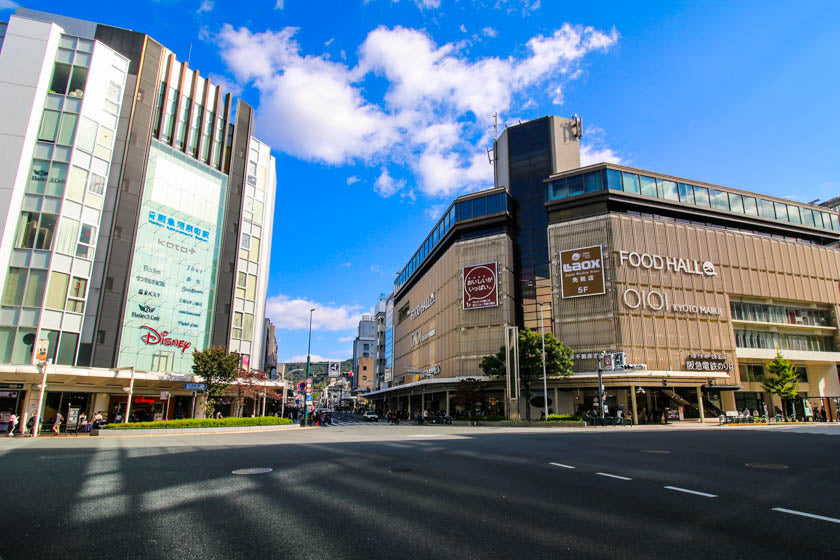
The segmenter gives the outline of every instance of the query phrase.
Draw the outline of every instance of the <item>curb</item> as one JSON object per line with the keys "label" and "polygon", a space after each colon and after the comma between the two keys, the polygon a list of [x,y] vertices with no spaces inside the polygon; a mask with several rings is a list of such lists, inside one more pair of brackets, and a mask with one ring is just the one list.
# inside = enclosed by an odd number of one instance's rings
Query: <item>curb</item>
{"label": "curb", "polygon": [[187,435],[230,434],[293,430],[306,429],[313,429],[315,426],[306,426],[302,427],[296,424],[291,425],[263,426],[247,426],[212,428],[182,428],[160,429],[116,430],[92,430],[90,435],[94,437],[134,437],[157,436]]}

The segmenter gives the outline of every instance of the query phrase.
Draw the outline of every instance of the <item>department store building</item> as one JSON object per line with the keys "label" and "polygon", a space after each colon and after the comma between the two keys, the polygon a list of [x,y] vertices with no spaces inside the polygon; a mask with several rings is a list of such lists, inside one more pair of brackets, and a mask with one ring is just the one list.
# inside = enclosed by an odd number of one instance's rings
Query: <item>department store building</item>
{"label": "department store building", "polygon": [[[567,379],[548,379],[548,395],[543,395],[541,378],[529,403],[520,400],[520,415],[531,405],[533,417],[539,417],[545,396],[553,413],[583,412],[597,407],[597,354],[622,352],[629,367],[603,372],[609,410],[621,408],[639,422],[650,421],[668,408],[672,419],[706,419],[734,411],[778,412],[782,402],[763,391],[760,381],[777,348],[797,366],[800,379],[796,413],[800,418],[826,411],[827,418],[836,420],[840,403],[838,315],[840,292],[840,223],[834,210],[685,178],[607,163],[580,167],[580,120],[546,117],[507,128],[495,142],[495,188],[456,198],[396,279],[394,297],[393,386],[370,395],[381,409],[460,411],[453,398],[460,379],[483,377],[479,361],[504,345],[507,326],[550,330],[575,353],[574,374]],[[488,380],[487,412],[504,414],[504,381]]]}

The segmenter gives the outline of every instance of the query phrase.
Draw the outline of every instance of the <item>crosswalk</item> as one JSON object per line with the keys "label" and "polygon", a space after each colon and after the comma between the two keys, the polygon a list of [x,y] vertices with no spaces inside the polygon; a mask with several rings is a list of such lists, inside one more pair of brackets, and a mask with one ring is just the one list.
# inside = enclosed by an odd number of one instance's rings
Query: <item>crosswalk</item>
{"label": "crosswalk", "polygon": [[372,426],[383,424],[382,422],[373,422],[365,420],[362,416],[349,413],[337,413],[332,415],[332,424],[327,424],[323,427]]}

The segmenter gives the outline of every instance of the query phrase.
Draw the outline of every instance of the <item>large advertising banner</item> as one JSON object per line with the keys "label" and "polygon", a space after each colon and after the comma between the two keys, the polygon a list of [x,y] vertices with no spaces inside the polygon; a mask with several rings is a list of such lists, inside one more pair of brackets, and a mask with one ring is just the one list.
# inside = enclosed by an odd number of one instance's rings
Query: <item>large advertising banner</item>
{"label": "large advertising banner", "polygon": [[478,309],[498,306],[498,287],[497,262],[467,266],[463,267],[463,303],[464,309]]}
{"label": "large advertising banner", "polygon": [[605,290],[604,271],[601,245],[589,247],[560,251],[560,269],[562,298],[570,298],[604,294]]}
{"label": "large advertising banner", "polygon": [[193,350],[202,350],[209,343],[220,240],[227,181],[226,176],[154,140],[150,152],[131,271],[118,360],[119,367],[134,366],[141,370],[186,373],[191,371]]}

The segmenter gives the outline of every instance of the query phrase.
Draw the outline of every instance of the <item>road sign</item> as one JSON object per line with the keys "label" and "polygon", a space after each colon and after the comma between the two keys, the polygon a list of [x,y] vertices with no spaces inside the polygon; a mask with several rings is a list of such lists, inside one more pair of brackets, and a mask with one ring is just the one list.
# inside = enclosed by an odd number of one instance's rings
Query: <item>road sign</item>
{"label": "road sign", "polygon": [[170,395],[169,392],[165,391],[162,391],[160,394],[160,400],[168,400]]}
{"label": "road sign", "polygon": [[184,386],[185,390],[192,391],[204,391],[208,388],[205,383],[186,383]]}

